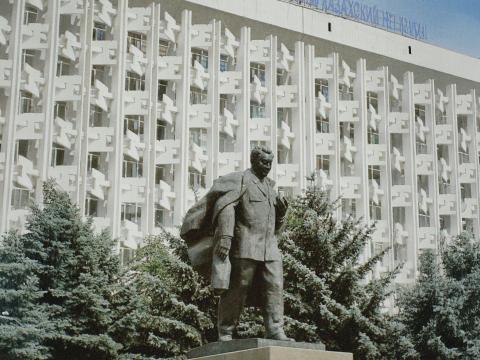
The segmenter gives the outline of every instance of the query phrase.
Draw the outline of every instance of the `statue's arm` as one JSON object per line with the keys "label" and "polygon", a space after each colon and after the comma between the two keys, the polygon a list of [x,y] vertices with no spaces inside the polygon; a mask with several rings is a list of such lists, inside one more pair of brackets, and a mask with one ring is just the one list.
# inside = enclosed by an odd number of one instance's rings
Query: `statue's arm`
{"label": "statue's arm", "polygon": [[217,225],[215,231],[215,254],[223,260],[228,256],[230,250],[233,237],[234,233],[235,221],[235,203],[231,203],[221,210],[217,218]]}

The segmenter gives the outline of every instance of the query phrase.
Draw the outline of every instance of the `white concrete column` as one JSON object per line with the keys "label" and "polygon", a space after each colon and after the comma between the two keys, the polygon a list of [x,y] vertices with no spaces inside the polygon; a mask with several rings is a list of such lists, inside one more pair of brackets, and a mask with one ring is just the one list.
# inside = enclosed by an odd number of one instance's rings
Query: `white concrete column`
{"label": "white concrete column", "polygon": [[409,116],[409,133],[408,142],[403,144],[405,153],[404,155],[406,159],[405,164],[405,181],[411,185],[411,198],[412,204],[411,208],[405,208],[406,227],[409,232],[409,236],[407,240],[407,258],[411,263],[414,277],[417,272],[418,265],[417,261],[418,247],[418,191],[417,180],[416,157],[416,133],[414,93],[414,76],[412,72],[407,72],[404,76],[404,85],[403,102],[402,107],[404,112],[408,112]]}
{"label": "white concrete column", "polygon": [[155,203],[159,195],[156,191],[155,186],[155,181],[156,167],[155,160],[156,130],[158,103],[157,99],[158,83],[158,70],[157,61],[159,49],[159,37],[160,29],[159,25],[160,15],[160,4],[151,3],[149,6],[151,12],[150,23],[150,28],[147,35],[147,63],[145,71],[146,83],[146,88],[149,92],[149,111],[145,118],[145,129],[144,140],[145,144],[144,159],[144,174],[146,181],[145,202],[144,207],[146,211],[146,217],[142,216],[142,221],[144,225],[142,230],[145,235],[153,233],[155,221]]}
{"label": "white concrete column", "polygon": [[292,109],[292,115],[293,119],[292,124],[292,129],[295,135],[292,148],[293,152],[293,161],[299,165],[297,177],[298,182],[297,187],[293,189],[295,194],[299,194],[307,185],[306,177],[311,175],[307,170],[306,154],[307,150],[306,143],[306,136],[308,125],[306,121],[306,109],[305,92],[306,86],[304,85],[305,79],[305,46],[303,42],[297,41],[295,44],[294,62],[292,66],[292,76],[293,82],[297,87],[297,107]]}
{"label": "white concrete column", "polygon": [[459,235],[462,231],[462,224],[461,209],[462,203],[461,198],[460,183],[458,177],[459,162],[458,153],[458,140],[457,113],[457,99],[456,84],[450,84],[447,88],[447,95],[449,99],[447,106],[447,122],[452,125],[453,143],[449,148],[449,156],[451,156],[451,162],[450,166],[452,167],[451,178],[451,182],[455,190],[456,200],[456,214],[453,218],[452,224],[457,231],[450,235]]}
{"label": "white concrete column", "polygon": [[211,126],[207,133],[208,137],[208,148],[207,150],[208,156],[206,176],[206,189],[210,188],[214,181],[218,176],[219,166],[218,162],[219,158],[219,138],[220,134],[219,130],[220,114],[219,110],[220,102],[220,93],[219,89],[220,83],[220,54],[222,34],[221,31],[221,22],[214,20],[210,22],[212,29],[212,44],[208,51],[209,65],[209,74],[210,76],[208,88],[208,104],[210,104],[211,116]]}
{"label": "white concrete column", "polygon": [[269,43],[269,57],[265,64],[265,85],[267,89],[267,92],[265,96],[265,117],[270,120],[270,148],[274,154],[274,158],[272,164],[272,169],[269,175],[270,178],[277,180],[278,151],[277,140],[278,129],[277,126],[277,55],[277,36],[270,35],[266,39]]}
{"label": "white concrete column", "polygon": [[48,42],[48,46],[46,52],[44,72],[45,76],[45,84],[42,101],[43,103],[43,111],[45,115],[43,126],[43,138],[40,140],[38,157],[39,161],[37,165],[41,175],[37,178],[36,195],[37,201],[43,200],[42,183],[48,179],[52,153],[52,147],[54,115],[56,74],[58,54],[59,24],[59,13],[58,8],[59,2],[55,0],[49,0],[47,6],[46,21],[49,25]]}
{"label": "white concrete column", "polygon": [[191,32],[192,12],[186,9],[182,13],[181,31],[180,29],[177,53],[182,58],[181,71],[180,69],[181,79],[176,84],[176,104],[178,111],[176,119],[175,130],[176,137],[180,142],[179,159],[179,163],[175,165],[175,182],[174,189],[176,196],[174,218],[174,225],[181,225],[183,217],[187,210],[188,173],[189,149],[189,112],[190,106],[191,48]]}
{"label": "white concrete column", "polygon": [[5,154],[5,160],[3,181],[0,190],[0,233],[6,232],[9,228],[9,217],[12,192],[12,187],[14,168],[16,122],[19,106],[19,94],[21,79],[22,34],[24,9],[25,7],[25,0],[19,0],[14,2],[12,6],[11,27],[11,31],[9,39],[9,61],[11,61],[11,79],[9,91],[10,95],[7,104],[5,113],[6,115],[6,122],[3,129],[3,148],[2,150]]}
{"label": "white concrete column", "polygon": [[246,170],[249,166],[250,131],[249,127],[250,125],[250,51],[251,29],[247,27],[241,27],[240,45],[238,51],[236,70],[237,71],[241,72],[242,76],[240,82],[240,95],[237,95],[236,115],[239,122],[238,137],[235,151],[242,153],[240,170]]}
{"label": "white concrete column", "polygon": [[110,126],[114,128],[113,145],[113,151],[109,155],[109,170],[108,172],[110,184],[107,213],[111,220],[113,238],[119,238],[121,230],[122,178],[123,154],[123,130],[124,108],[124,98],[126,70],[127,36],[128,0],[119,0],[118,5],[114,28],[114,38],[117,42],[117,61],[112,70],[112,91],[114,98],[111,103]]}
{"label": "white concrete column", "polygon": [[85,216],[85,203],[87,195],[88,151],[88,132],[91,101],[91,88],[92,48],[92,35],[94,23],[94,6],[93,2],[85,2],[81,18],[80,33],[80,43],[81,45],[79,57],[79,73],[82,77],[81,90],[81,99],[78,108],[76,121],[78,134],[75,146],[76,158],[78,159],[76,164],[77,168],[78,179],[76,183],[76,190],[75,199],[80,209],[82,216]]}

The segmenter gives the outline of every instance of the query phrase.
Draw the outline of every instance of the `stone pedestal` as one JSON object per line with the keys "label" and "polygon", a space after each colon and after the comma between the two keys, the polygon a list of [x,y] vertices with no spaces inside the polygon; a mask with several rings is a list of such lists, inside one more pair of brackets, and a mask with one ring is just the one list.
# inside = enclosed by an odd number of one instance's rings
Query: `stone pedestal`
{"label": "stone pedestal", "polygon": [[210,343],[200,347],[191,350],[188,354],[188,359],[215,360],[353,360],[353,355],[350,353],[346,353],[325,351],[325,346],[321,344],[299,343],[295,342],[279,341],[264,339],[239,339],[226,342],[220,342]]}

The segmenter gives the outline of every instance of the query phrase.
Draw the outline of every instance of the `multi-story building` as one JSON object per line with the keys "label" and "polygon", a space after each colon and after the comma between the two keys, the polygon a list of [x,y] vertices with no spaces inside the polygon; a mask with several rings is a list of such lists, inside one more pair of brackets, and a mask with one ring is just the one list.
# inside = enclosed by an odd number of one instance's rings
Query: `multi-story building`
{"label": "multi-story building", "polygon": [[479,133],[480,107],[479,98],[480,60],[371,26],[278,0],[60,0],[18,0],[1,2],[0,15],[0,232],[24,228],[27,204],[32,200],[41,201],[41,183],[52,176],[75,201],[84,215],[93,218],[95,230],[109,228],[125,258],[140,245],[144,236],[179,225],[185,212],[218,176],[249,167],[249,149],[256,144],[268,145],[277,154],[271,174],[284,194],[299,194],[308,184],[307,176],[315,172],[318,185],[329,191],[332,200],[342,195],[338,218],[351,215],[377,222],[377,229],[365,253],[365,258],[389,246],[391,250],[377,270],[378,274],[405,262],[397,281],[404,283],[414,280],[420,251],[438,248],[443,241],[467,228],[479,235]]}

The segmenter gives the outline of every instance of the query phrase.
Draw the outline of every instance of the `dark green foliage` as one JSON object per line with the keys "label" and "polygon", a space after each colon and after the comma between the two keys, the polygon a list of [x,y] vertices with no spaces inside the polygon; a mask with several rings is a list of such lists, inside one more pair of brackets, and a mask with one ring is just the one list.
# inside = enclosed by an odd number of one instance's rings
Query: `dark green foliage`
{"label": "dark green foliage", "polygon": [[[284,273],[286,328],[288,335],[299,341],[315,342],[322,341],[329,350],[353,352],[356,359],[414,359],[415,353],[407,337],[393,335],[400,332],[397,325],[381,312],[382,304],[389,294],[388,290],[396,273],[392,272],[381,278],[368,282],[364,280],[385,253],[380,253],[361,265],[359,261],[364,247],[368,244],[374,228],[366,225],[360,220],[349,219],[338,222],[331,216],[336,205],[329,202],[324,193],[313,188],[292,201],[279,242],[280,247],[283,253]],[[261,329],[257,311],[251,310],[243,317],[250,325],[240,327],[240,336],[262,335],[260,331],[255,334],[253,330]],[[401,349],[402,355],[394,354]],[[251,323],[258,325],[252,328]]]}
{"label": "dark green foliage", "polygon": [[49,355],[49,349],[42,344],[51,329],[51,324],[48,319],[47,314],[48,307],[44,304],[38,304],[45,293],[38,286],[38,274],[42,267],[38,262],[25,257],[22,244],[14,234],[10,234],[3,239],[0,248],[0,350],[1,358],[6,360],[21,359],[47,359]]}
{"label": "dark green foliage", "polygon": [[113,332],[126,348],[122,351],[129,355],[160,357],[182,357],[189,349],[202,345],[206,340],[214,338],[212,317],[216,307],[213,295],[196,272],[185,262],[180,259],[178,255],[182,254],[185,261],[184,244],[165,232],[159,236],[146,238],[146,244],[137,254],[137,260],[123,277],[124,285],[116,296],[117,302],[117,320],[112,328]]}
{"label": "dark green foliage", "polygon": [[[2,266],[9,266],[9,262],[13,262],[17,266],[25,266],[20,272],[17,284],[28,288],[29,296],[21,298],[25,304],[19,303],[13,313],[18,312],[22,324],[22,317],[29,316],[30,308],[42,313],[42,317],[47,319],[48,326],[43,327],[41,322],[37,323],[44,331],[40,337],[33,334],[30,338],[40,350],[47,349],[51,357],[57,359],[110,359],[115,357],[121,346],[108,335],[108,330],[112,320],[112,311],[109,298],[115,278],[118,274],[118,260],[112,251],[114,243],[107,234],[94,235],[90,224],[82,221],[77,207],[72,204],[67,194],[56,190],[52,181],[44,183],[44,201],[43,208],[34,205],[28,220],[27,231],[25,235],[14,237],[17,244],[17,252],[11,260],[5,255],[2,260]],[[9,274],[0,273],[2,292],[13,286],[7,282]],[[8,340],[3,334],[0,343]],[[7,246],[2,253],[13,247]],[[16,344],[5,345],[13,348]]]}
{"label": "dark green foliage", "polygon": [[404,332],[412,337],[416,349],[421,355],[421,359],[480,359],[480,244],[473,240],[473,236],[465,233],[460,236],[444,249],[440,257],[430,252],[424,253],[421,257],[421,274],[415,286],[405,291],[399,300],[400,318],[404,325]]}

